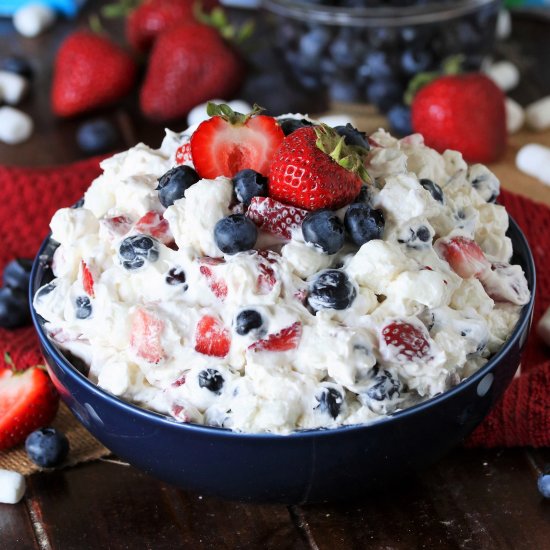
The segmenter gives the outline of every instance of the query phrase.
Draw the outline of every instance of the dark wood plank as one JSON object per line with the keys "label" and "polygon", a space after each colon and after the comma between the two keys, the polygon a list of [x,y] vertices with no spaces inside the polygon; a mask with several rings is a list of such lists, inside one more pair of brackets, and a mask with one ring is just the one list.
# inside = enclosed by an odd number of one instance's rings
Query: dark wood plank
{"label": "dark wood plank", "polygon": [[15,505],[5,504],[0,504],[0,548],[23,550],[38,550],[39,546],[37,542],[33,528],[31,519],[24,501]]}

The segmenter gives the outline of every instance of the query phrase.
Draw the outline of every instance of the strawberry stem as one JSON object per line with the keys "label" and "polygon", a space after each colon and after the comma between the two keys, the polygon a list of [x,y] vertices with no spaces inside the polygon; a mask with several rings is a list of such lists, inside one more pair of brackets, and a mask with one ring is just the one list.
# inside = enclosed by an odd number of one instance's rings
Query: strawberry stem
{"label": "strawberry stem", "polygon": [[239,27],[231,24],[226,13],[222,7],[216,7],[209,12],[211,13],[206,13],[203,9],[202,3],[199,1],[194,4],[193,13],[196,20],[204,24],[215,28],[224,39],[235,44],[241,44],[251,37],[255,28],[255,24],[253,20],[247,20]]}
{"label": "strawberry stem", "polygon": [[4,354],[4,361],[6,364],[7,365],[12,368],[14,367],[14,363],[9,352],[6,351]]}
{"label": "strawberry stem", "polygon": [[250,118],[259,114],[265,109],[255,103],[251,112],[247,114],[236,112],[227,104],[218,104],[208,101],[206,111],[209,117],[218,116],[233,125],[244,125]]}
{"label": "strawberry stem", "polygon": [[142,3],[141,0],[121,0],[118,2],[106,5],[101,8],[101,15],[108,19],[115,19],[122,18],[127,16]]}

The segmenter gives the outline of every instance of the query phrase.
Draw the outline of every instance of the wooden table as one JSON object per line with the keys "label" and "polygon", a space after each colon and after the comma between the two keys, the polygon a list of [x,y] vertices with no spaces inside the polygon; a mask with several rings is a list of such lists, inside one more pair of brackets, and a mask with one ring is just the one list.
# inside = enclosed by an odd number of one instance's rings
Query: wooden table
{"label": "wooden table", "polygon": [[[536,478],[550,460],[550,449],[461,450],[456,450],[429,471],[408,481],[402,489],[365,495],[359,502],[341,505],[291,506],[241,504],[182,491],[154,479],[127,465],[105,460],[29,477],[26,497],[18,505],[0,505],[0,550],[36,549],[47,550],[119,549],[226,548],[321,549],[325,550],[360,548],[388,549],[439,548],[536,550],[550,548],[550,501],[544,501],[537,491]],[[62,37],[74,27],[74,23],[64,22],[42,37],[33,40],[17,37],[8,21],[0,21],[0,53],[18,53],[31,57],[36,73],[32,93],[22,106],[35,119],[36,131],[31,141],[16,147],[0,146],[0,163],[29,166],[66,162],[83,157],[73,142],[78,121],[58,121],[50,114],[48,94],[53,54]],[[513,161],[518,147],[528,141],[542,141],[550,146],[550,133],[535,135],[524,133],[512,137],[506,159],[493,167],[506,187],[550,204],[550,189],[513,169]],[[160,142],[163,126],[147,123],[137,116],[135,97],[121,107],[106,112],[123,130],[125,147],[140,139],[154,146]],[[354,115],[368,126],[385,122],[374,117],[372,111],[354,108]],[[525,101],[535,99],[536,90],[527,89]],[[515,33],[530,33],[529,26],[519,25]],[[507,54],[522,55],[513,42]],[[89,3],[88,12],[103,2]]]}

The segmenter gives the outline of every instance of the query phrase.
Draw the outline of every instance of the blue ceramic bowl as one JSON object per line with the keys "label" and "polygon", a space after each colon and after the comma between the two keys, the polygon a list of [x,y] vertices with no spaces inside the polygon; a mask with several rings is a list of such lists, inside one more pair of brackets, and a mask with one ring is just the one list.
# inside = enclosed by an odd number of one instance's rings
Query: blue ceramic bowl
{"label": "blue ceramic bowl", "polygon": [[[63,400],[82,424],[100,441],[116,455],[149,474],[185,489],[240,500],[292,504],[347,499],[359,496],[376,485],[387,484],[430,465],[459,443],[479,424],[507,387],[520,363],[521,352],[527,338],[532,317],[535,285],[535,269],[528,242],[512,219],[509,232],[515,251],[513,262],[521,265],[526,274],[532,298],[524,307],[517,325],[502,349],[480,370],[450,390],[425,402],[399,412],[370,425],[347,426],[335,429],[301,431],[289,435],[251,434],[237,433],[226,429],[181,423],[119,399],[98,387],[86,378],[75,361],[71,362],[45,334],[42,320],[34,310],[32,314],[49,372]],[[48,238],[43,244],[34,263],[31,279],[31,296],[52,277],[50,266],[55,244]]]}

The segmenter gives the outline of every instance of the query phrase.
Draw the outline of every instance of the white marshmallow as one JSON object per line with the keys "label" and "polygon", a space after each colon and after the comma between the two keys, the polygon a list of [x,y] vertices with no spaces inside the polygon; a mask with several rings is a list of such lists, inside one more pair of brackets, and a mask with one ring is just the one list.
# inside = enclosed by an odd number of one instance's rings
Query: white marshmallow
{"label": "white marshmallow", "polygon": [[508,61],[500,61],[493,64],[486,69],[486,75],[502,90],[506,92],[515,88],[518,84],[520,80],[520,74],[518,69],[515,65]]}
{"label": "white marshmallow", "polygon": [[33,37],[37,36],[52,25],[56,18],[56,13],[53,9],[42,3],[31,3],[23,6],[14,13],[13,22],[15,29],[24,36],[29,37]]}
{"label": "white marshmallow", "polygon": [[537,324],[537,333],[544,343],[550,346],[550,308],[548,308]]}
{"label": "white marshmallow", "polygon": [[12,72],[4,71],[0,71],[0,99],[11,105],[15,105],[20,102],[28,88],[28,81],[20,75]]}
{"label": "white marshmallow", "polygon": [[506,120],[507,130],[509,134],[513,134],[520,130],[524,124],[525,120],[525,112],[523,108],[517,102],[510,98],[506,98],[505,102],[506,114]]}
{"label": "white marshmallow", "polygon": [[8,470],[0,469],[0,503],[14,504],[20,501],[24,494],[26,489],[26,484],[24,476],[16,472]]}
{"label": "white marshmallow", "polygon": [[550,127],[550,96],[547,96],[533,103],[526,108],[526,122],[532,129],[541,131]]}
{"label": "white marshmallow", "polygon": [[537,144],[528,144],[520,149],[516,157],[516,164],[517,168],[529,175],[537,178],[547,185],[550,185],[550,148]]}
{"label": "white marshmallow", "polygon": [[507,38],[511,35],[512,27],[512,22],[510,12],[506,9],[501,9],[498,15],[496,29],[496,34],[497,38],[503,40]]}
{"label": "white marshmallow", "polygon": [[29,138],[32,133],[34,125],[30,116],[18,110],[8,106],[0,107],[0,140],[8,144],[17,144],[22,142]]}
{"label": "white marshmallow", "polygon": [[225,103],[231,107],[236,112],[246,114],[252,110],[252,106],[247,102],[240,100],[227,101],[220,99],[212,99],[207,102],[203,103],[196,106],[188,113],[187,120],[189,126],[197,125],[211,117],[206,113],[207,104],[210,102],[218,104]]}

